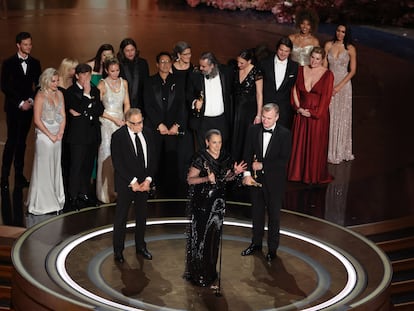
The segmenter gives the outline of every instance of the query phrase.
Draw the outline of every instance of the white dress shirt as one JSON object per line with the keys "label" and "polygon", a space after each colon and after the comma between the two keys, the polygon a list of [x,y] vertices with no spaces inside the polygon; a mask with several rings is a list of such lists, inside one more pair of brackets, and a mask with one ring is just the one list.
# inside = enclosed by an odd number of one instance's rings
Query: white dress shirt
{"label": "white dress shirt", "polygon": [[288,60],[286,58],[284,61],[280,61],[276,54],[274,60],[275,78],[276,86],[276,90],[278,90],[284,79],[286,73],[287,65]]}
{"label": "white dress shirt", "polygon": [[204,116],[211,117],[221,116],[224,112],[224,104],[222,90],[221,81],[218,73],[214,78],[206,79],[208,78],[204,77],[205,87],[205,95],[206,93],[205,100],[206,98]]}

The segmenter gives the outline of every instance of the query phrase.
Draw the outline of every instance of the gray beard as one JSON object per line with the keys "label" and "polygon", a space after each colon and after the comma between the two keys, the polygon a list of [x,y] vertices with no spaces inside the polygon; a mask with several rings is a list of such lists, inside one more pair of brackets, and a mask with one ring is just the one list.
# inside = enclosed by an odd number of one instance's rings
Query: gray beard
{"label": "gray beard", "polygon": [[211,71],[211,72],[207,74],[205,73],[203,73],[204,76],[208,76],[209,78],[213,78],[217,76],[219,72],[217,67],[215,66]]}

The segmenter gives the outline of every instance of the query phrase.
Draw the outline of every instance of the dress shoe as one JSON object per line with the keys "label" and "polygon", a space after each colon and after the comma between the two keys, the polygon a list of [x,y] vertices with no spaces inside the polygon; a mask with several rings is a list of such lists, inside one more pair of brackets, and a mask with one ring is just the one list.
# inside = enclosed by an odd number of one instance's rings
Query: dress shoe
{"label": "dress shoe", "polygon": [[15,179],[15,187],[22,188],[28,187],[30,183],[23,175],[19,176],[16,176]]}
{"label": "dress shoe", "polygon": [[252,243],[246,249],[242,251],[241,255],[244,256],[248,256],[253,254],[257,251],[261,251],[262,250],[262,246],[260,245],[256,245]]}
{"label": "dress shoe", "polygon": [[114,253],[114,259],[116,262],[123,263],[125,261],[122,253]]}
{"label": "dress shoe", "polygon": [[142,255],[144,259],[151,260],[152,260],[152,255],[145,247],[141,249],[136,251],[136,253]]}
{"label": "dress shoe", "polygon": [[8,190],[9,188],[9,183],[8,179],[4,178],[1,178],[1,182],[0,187],[1,185],[1,190]]}
{"label": "dress shoe", "polygon": [[266,256],[266,260],[269,262],[276,258],[277,257],[276,252],[277,251],[269,251]]}

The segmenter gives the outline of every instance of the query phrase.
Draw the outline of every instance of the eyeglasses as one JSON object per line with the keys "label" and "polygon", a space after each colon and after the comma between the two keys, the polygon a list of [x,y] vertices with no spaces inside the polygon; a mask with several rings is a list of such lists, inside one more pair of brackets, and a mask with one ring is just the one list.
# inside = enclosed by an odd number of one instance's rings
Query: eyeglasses
{"label": "eyeglasses", "polygon": [[167,64],[171,62],[170,60],[160,60],[159,63],[163,64]]}
{"label": "eyeglasses", "polygon": [[143,120],[137,122],[133,122],[129,120],[126,122],[128,122],[132,125],[134,126],[143,124]]}

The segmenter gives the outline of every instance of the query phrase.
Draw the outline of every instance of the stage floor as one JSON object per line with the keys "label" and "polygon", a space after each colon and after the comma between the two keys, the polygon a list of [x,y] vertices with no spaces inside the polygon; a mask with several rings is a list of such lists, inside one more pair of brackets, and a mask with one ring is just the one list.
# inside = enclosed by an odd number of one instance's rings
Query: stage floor
{"label": "stage floor", "polygon": [[[385,254],[372,243],[350,230],[316,218],[288,211],[282,213],[281,243],[277,259],[268,264],[263,254],[243,257],[239,254],[249,245],[251,240],[251,223],[246,219],[226,217],[223,235],[220,295],[214,289],[196,287],[183,279],[184,266],[186,218],[177,217],[152,218],[148,220],[146,238],[148,248],[154,256],[152,261],[145,260],[135,254],[133,232],[134,222],[129,223],[130,230],[128,234],[124,253],[126,261],[122,265],[113,260],[112,239],[112,222],[115,206],[109,205],[53,217],[27,230],[13,249],[13,260],[17,272],[32,285],[62,300],[67,300],[85,307],[89,306],[101,310],[299,310],[339,310],[343,308],[355,308],[370,302],[373,306],[378,303],[378,297],[387,291],[392,275],[392,270]],[[233,209],[249,209],[248,205],[229,204],[230,216]],[[185,202],[180,200],[170,203],[178,209],[184,209]],[[152,210],[169,202],[155,202],[149,203]],[[50,299],[48,307],[54,309]]]}

